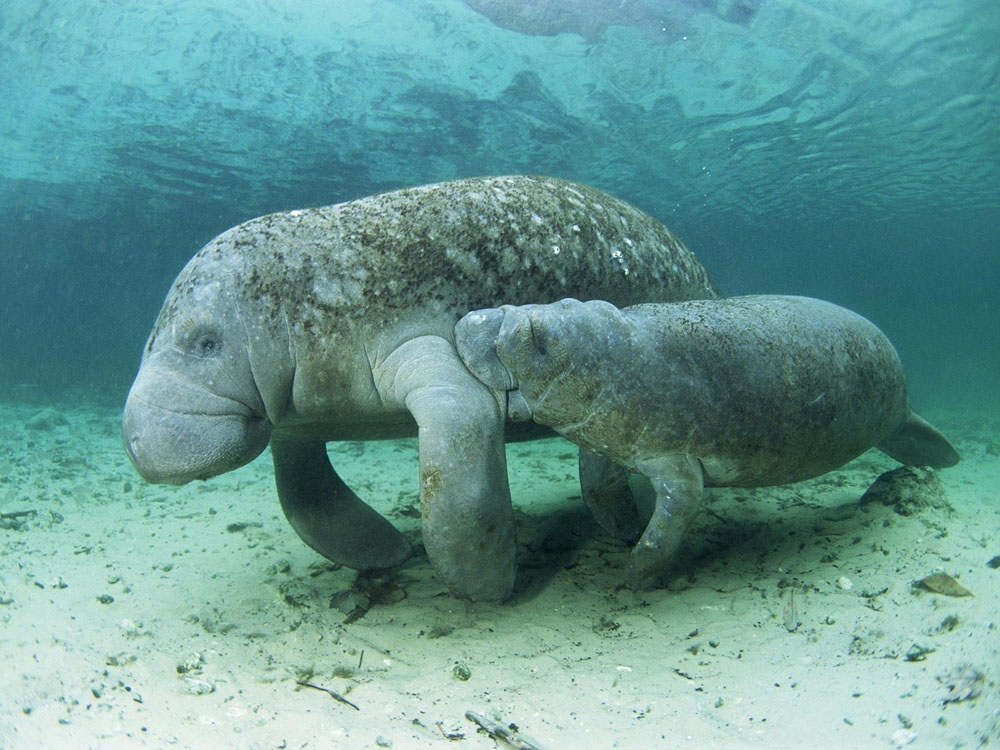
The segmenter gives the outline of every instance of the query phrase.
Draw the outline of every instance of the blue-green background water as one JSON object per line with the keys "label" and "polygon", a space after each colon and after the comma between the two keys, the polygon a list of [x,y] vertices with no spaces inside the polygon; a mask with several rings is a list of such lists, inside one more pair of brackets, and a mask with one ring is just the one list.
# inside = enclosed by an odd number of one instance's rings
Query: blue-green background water
{"label": "blue-green background water", "polygon": [[172,278],[204,241],[241,220],[276,210],[333,203],[404,186],[489,173],[542,173],[587,182],[639,205],[679,233],[728,293],[785,292],[824,297],[863,312],[887,331],[904,358],[916,407],[998,408],[1000,258],[1000,11],[995,0],[453,0],[187,0],[6,0],[0,7],[0,222],[0,391],[8,396],[87,397],[99,402],[120,403],[134,373],[143,343]]}

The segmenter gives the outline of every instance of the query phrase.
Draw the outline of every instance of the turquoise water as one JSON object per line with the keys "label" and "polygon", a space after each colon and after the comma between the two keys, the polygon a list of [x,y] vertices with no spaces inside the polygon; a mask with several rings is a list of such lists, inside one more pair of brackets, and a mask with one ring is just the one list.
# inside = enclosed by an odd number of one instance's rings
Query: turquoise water
{"label": "turquoise water", "polygon": [[1000,221],[1000,14],[993,0],[869,2],[865,0],[677,0],[510,2],[506,0],[361,0],[327,3],[142,1],[81,3],[7,0],[0,11],[0,133],[0,209],[5,230],[0,265],[0,385],[12,393],[85,394],[105,404],[121,403],[159,304],[178,269],[206,240],[239,221],[275,210],[333,203],[396,187],[488,173],[544,173],[590,183],[645,208],[681,235],[728,293],[785,292],[821,296],[860,311],[885,329],[902,353],[918,407],[995,407],[1000,335],[996,227]]}
{"label": "turquoise water", "polygon": [[[0,636],[9,686],[0,705],[0,747],[455,747],[497,746],[464,718],[469,709],[556,747],[974,747],[1000,737],[997,474],[1000,460],[1000,247],[1000,6],[993,0],[2,0],[0,11]],[[120,409],[163,297],[185,262],[214,235],[253,216],[460,177],[503,173],[547,174],[595,185],[652,213],[685,240],[727,294],[788,293],[822,297],[867,315],[887,333],[902,354],[914,406],[953,440],[963,461],[940,474],[940,497],[912,516],[858,498],[894,462],[875,451],[809,482],[764,489],[712,490],[687,537],[680,563],[664,587],[641,593],[622,588],[629,549],[598,530],[580,500],[575,448],[557,439],[507,446],[521,563],[512,601],[474,604],[451,597],[422,550],[416,440],[331,443],[332,461],[347,483],[404,532],[417,549],[362,618],[351,622],[356,573],[318,558],[281,517],[268,455],[237,471],[180,488],[140,481],[122,448]],[[951,599],[913,584],[935,574],[950,574],[975,596]]]}

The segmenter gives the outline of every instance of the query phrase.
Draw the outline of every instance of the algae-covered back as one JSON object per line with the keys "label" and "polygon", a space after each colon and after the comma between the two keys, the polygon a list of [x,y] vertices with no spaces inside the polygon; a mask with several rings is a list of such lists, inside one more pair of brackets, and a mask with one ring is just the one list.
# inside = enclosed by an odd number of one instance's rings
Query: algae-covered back
{"label": "algae-covered back", "polygon": [[592,297],[617,300],[620,304],[653,299],[682,299],[715,295],[715,288],[704,267],[663,224],[625,202],[587,186],[545,177],[507,176],[458,180],[386,193],[328,207],[297,210],[252,219],[219,236],[198,254],[207,260],[222,254],[239,253],[243,266],[242,295],[274,313],[282,305],[289,319],[319,321],[329,315],[365,317],[376,311],[423,306],[462,311],[493,304],[557,299],[574,290],[589,289]]}

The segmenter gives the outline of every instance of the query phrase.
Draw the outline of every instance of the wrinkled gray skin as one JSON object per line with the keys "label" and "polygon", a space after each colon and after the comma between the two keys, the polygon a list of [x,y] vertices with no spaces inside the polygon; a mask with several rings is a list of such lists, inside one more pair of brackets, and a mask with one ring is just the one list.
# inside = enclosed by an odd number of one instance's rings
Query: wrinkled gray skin
{"label": "wrinkled gray skin", "polygon": [[[546,424],[581,447],[582,494],[603,528],[630,541],[642,534],[631,555],[627,580],[632,587],[650,586],[667,567],[699,505],[703,486],[763,486],[799,481],[833,470],[874,445],[902,463],[946,468],[960,459],[948,440],[909,408],[900,360],[890,342],[871,322],[839,306],[806,297],[751,296],[617,308],[606,302],[569,299],[546,305],[507,306],[470,313],[456,325],[457,349],[467,367],[489,387],[512,419]],[[644,530],[624,476],[596,459],[593,453],[650,479],[656,494],[654,513]]]}
{"label": "wrinkled gray skin", "polygon": [[271,442],[278,495],[287,518],[306,543],[331,560],[359,569],[388,568],[411,554],[406,539],[344,484],[329,463],[324,443],[333,440],[364,440],[418,435],[424,545],[439,575],[455,595],[487,600],[502,600],[512,591],[517,550],[504,455],[504,417],[492,393],[466,370],[454,348],[453,325],[468,310],[501,304],[552,301],[568,296],[608,299],[620,303],[715,296],[714,287],[696,258],[656,220],[607,194],[562,180],[518,176],[461,180],[383,194],[335,206],[274,214],[246,222],[213,239],[191,260],[173,284],[151,334],[124,410],[123,429],[127,451],[140,474],[149,481],[179,484],[227,472],[252,460]]}

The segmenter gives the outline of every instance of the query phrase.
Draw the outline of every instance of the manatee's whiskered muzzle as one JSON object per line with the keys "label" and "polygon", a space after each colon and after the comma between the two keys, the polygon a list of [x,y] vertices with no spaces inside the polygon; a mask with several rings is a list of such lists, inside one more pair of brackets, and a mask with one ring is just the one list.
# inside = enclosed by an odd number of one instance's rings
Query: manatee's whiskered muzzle
{"label": "manatee's whiskered muzzle", "polygon": [[140,397],[129,397],[123,417],[123,435],[126,452],[139,474],[148,481],[154,483],[180,484],[217,475],[246,464],[262,452],[269,441],[271,426],[267,420],[255,416],[243,405],[232,402],[228,413],[215,403],[209,413],[186,413],[152,404]]}

